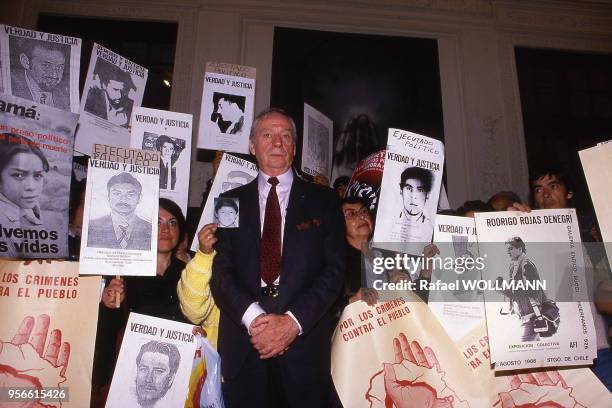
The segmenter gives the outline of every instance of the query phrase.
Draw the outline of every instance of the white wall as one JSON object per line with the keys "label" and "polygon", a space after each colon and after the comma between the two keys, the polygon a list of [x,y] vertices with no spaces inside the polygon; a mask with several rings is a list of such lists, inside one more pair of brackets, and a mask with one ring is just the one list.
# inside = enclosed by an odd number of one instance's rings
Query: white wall
{"label": "white wall", "polygon": [[[257,68],[256,111],[269,105],[274,26],[321,30],[431,38],[438,39],[445,135],[447,151],[448,190],[452,206],[456,207],[467,199],[487,199],[491,193],[501,190],[514,190],[527,197],[527,164],[514,57],[514,45],[597,52],[612,52],[612,1],[512,0],[285,0],[275,1],[253,0],[118,0],[96,1],[70,0],[13,0],[0,5],[0,22],[34,28],[38,12],[123,19],[178,21],[179,27],[171,105],[172,110],[193,113],[197,124],[205,61],[219,61],[250,65]],[[190,205],[198,205],[210,167],[200,165],[193,168],[190,198]]]}

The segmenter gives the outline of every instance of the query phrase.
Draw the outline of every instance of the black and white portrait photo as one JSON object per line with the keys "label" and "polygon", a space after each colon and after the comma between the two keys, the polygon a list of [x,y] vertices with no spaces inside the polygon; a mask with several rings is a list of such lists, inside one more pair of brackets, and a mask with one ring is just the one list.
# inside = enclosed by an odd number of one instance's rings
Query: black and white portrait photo
{"label": "black and white portrait photo", "polygon": [[171,137],[167,135],[159,135],[145,131],[142,144],[142,149],[149,150],[156,150],[160,152],[160,189],[175,190],[177,178],[177,173],[176,164],[181,154],[185,147],[185,140]]}
{"label": "black and white portrait photo", "polygon": [[12,95],[33,101],[37,103],[52,106],[59,109],[70,111],[70,55],[71,49],[69,45],[61,44],[34,39],[9,36],[9,51],[11,59],[10,74]]}
{"label": "black and white portrait photo", "polygon": [[214,213],[215,223],[217,223],[219,228],[237,228],[239,225],[239,200],[236,198],[231,198],[224,197],[220,198],[215,198],[215,202]]}
{"label": "black and white portrait photo", "polygon": [[87,112],[121,127],[127,128],[130,123],[134,101],[129,92],[136,92],[137,88],[130,74],[111,63],[101,58],[97,58],[93,73],[93,86],[90,87],[87,93],[84,109]]}
{"label": "black and white portrait photo", "polygon": [[[110,212],[100,217],[91,216],[89,220],[87,246],[95,248],[105,248],[149,251],[151,247],[152,223],[138,216],[136,211],[142,202],[143,192],[143,187],[140,181],[128,172],[122,172],[109,178],[106,185],[106,198],[105,202],[110,208]],[[94,202],[91,206],[96,206],[100,203]]]}
{"label": "black and white portrait photo", "polygon": [[[557,326],[548,328],[548,324],[555,326],[555,316],[552,316],[552,320],[543,317],[545,310],[546,292],[541,289],[528,289],[521,287],[515,288],[511,287],[502,292],[509,300],[508,309],[501,308],[500,315],[515,315],[521,322],[521,342],[540,340],[540,332],[548,338],[549,329],[556,331]],[[527,256],[526,246],[521,237],[515,236],[508,239],[505,243],[507,252],[510,262],[507,283],[519,284],[542,282],[536,266]],[[505,279],[501,276],[497,278],[500,283]]]}
{"label": "black and white portrait photo", "polygon": [[214,106],[213,112],[211,115],[211,121],[217,125],[221,133],[232,134],[241,134],[244,123],[245,102],[246,98],[245,96],[214,92],[212,101]]}
{"label": "black and white portrait photo", "polygon": [[143,407],[165,406],[161,401],[172,386],[180,363],[181,357],[178,348],[174,344],[155,341],[152,340],[142,345],[135,361],[136,365],[135,392],[138,406]]}
{"label": "black and white portrait photo", "polygon": [[422,242],[429,241],[433,227],[432,222],[426,212],[429,195],[432,189],[434,177],[431,171],[418,167],[408,167],[401,172],[399,186],[399,192],[403,206],[402,210],[398,213],[398,219],[401,224],[403,229],[411,236],[422,237]]}

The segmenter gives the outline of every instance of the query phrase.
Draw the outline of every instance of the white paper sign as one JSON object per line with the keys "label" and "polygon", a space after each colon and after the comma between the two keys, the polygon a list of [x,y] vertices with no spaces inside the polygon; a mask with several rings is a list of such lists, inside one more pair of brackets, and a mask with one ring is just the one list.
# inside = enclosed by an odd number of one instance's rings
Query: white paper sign
{"label": "white paper sign", "polygon": [[126,328],[106,404],[106,408],[145,407],[183,407],[186,399],[195,351],[197,346],[196,338],[192,333],[192,325],[135,313],[131,313]]}
{"label": "white paper sign", "polygon": [[241,153],[249,153],[248,148],[249,137],[253,116],[255,88],[255,68],[231,64],[208,62],[206,66],[202,99],[197,147],[201,148]]}
{"label": "white paper sign", "polygon": [[94,43],[80,107],[80,118],[76,141],[75,150],[80,153],[90,155],[95,143],[126,147],[130,145],[129,127],[133,108],[141,105],[148,74],[147,69],[98,44]]}
{"label": "white paper sign", "polygon": [[159,151],[160,155],[160,197],[170,199],[179,205],[185,216],[187,212],[189,185],[192,127],[192,115],[153,109],[138,107],[134,109],[132,121],[131,146],[138,149]]}
{"label": "white paper sign", "polygon": [[36,104],[47,105],[75,113],[79,113],[79,79],[81,48],[81,39],[62,35],[40,32],[23,28],[4,25],[0,25],[0,52],[2,84],[0,90],[8,94],[32,101]]}
{"label": "white paper sign", "polygon": [[326,177],[331,183],[333,142],[333,124],[332,120],[308,104],[304,103],[304,126],[302,152],[301,169],[307,174],[314,176],[320,174]]}

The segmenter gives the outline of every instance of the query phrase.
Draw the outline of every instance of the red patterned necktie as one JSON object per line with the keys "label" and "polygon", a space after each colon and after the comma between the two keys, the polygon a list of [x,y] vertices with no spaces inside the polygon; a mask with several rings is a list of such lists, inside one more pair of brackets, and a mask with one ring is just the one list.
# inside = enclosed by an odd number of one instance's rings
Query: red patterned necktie
{"label": "red patterned necktie", "polygon": [[281,216],[280,207],[276,190],[276,185],[280,182],[276,177],[272,177],[267,180],[271,185],[270,191],[267,198],[265,211],[263,231],[261,239],[260,268],[262,280],[269,285],[273,284],[280,274],[281,256]]}

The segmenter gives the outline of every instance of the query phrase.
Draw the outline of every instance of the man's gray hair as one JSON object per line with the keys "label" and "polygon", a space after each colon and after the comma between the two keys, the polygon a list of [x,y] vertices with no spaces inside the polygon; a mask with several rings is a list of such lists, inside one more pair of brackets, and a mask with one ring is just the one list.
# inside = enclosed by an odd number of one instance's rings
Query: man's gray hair
{"label": "man's gray hair", "polygon": [[174,378],[179,366],[181,357],[178,349],[176,345],[169,343],[154,341],[150,341],[142,345],[139,353],[136,358],[136,362],[137,366],[139,365],[142,357],[144,353],[148,352],[153,353],[158,353],[163,354],[167,356],[169,361],[169,368],[170,378]]}
{"label": "man's gray hair", "polygon": [[256,131],[258,127],[261,120],[270,115],[274,114],[278,114],[283,116],[288,119],[291,125],[291,132],[294,145],[297,143],[297,133],[296,126],[294,121],[283,109],[277,108],[268,108],[257,115],[253,120],[249,137],[249,140],[252,141],[256,135]]}

